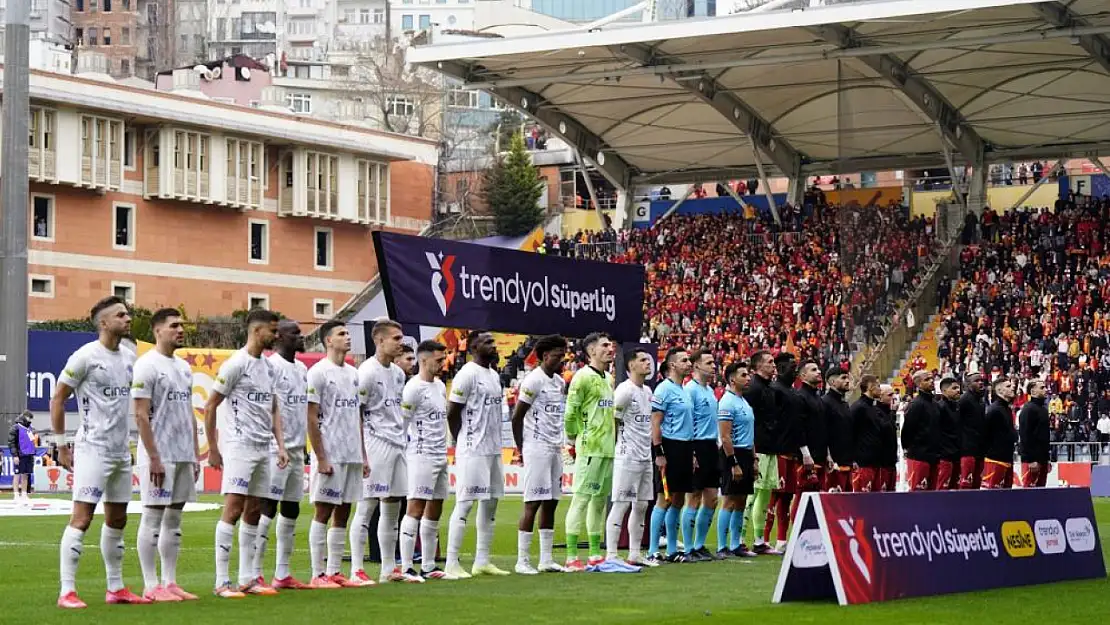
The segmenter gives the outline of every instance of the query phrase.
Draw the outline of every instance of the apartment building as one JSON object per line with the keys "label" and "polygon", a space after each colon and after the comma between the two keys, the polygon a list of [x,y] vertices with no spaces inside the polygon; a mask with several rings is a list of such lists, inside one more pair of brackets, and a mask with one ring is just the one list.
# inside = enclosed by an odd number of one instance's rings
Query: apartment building
{"label": "apartment building", "polygon": [[198,76],[192,69],[175,71],[176,89],[168,92],[135,88],[111,82],[35,71],[31,74],[29,249],[29,315],[31,320],[83,317],[94,300],[112,293],[141,306],[182,305],[193,314],[213,316],[256,306],[270,307],[303,321],[327,319],[377,273],[370,231],[379,228],[416,233],[430,222],[437,147],[430,141],[211,101],[196,91]]}
{"label": "apartment building", "polygon": [[0,0],[0,43],[2,43],[2,35],[6,17],[5,10],[8,4],[14,2],[30,3],[30,26],[32,39],[37,39],[56,44],[66,45],[71,43],[70,0]]}

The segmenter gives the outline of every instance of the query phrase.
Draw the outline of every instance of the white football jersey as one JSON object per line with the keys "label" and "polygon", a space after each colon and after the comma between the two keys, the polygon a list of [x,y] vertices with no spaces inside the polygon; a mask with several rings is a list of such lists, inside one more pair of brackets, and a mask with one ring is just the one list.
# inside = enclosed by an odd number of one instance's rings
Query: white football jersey
{"label": "white football jersey", "polygon": [[407,436],[404,419],[401,412],[401,397],[405,383],[405,374],[398,365],[390,363],[388,368],[382,366],[376,357],[370,357],[358,369],[360,390],[365,404],[365,415],[363,425],[365,434],[399,447],[404,447],[407,442]]}
{"label": "white football jersey", "polygon": [[[176,356],[167,357],[153,349],[136,360],[131,393],[133,397],[150,400],[150,422],[157,451],[163,463],[197,462],[195,441],[196,433],[196,422],[192,402],[192,370],[184,360]],[[145,465],[150,462],[145,445],[140,440],[137,449],[138,465]]]}
{"label": "white football jersey", "polygon": [[466,363],[453,380],[450,395],[450,402],[464,405],[461,426],[456,444],[456,457],[496,456],[501,452],[501,431],[503,395],[499,374],[490,368],[483,367],[471,361]]}
{"label": "white football jersey", "polygon": [[640,461],[651,461],[651,433],[652,391],[645,385],[637,386],[631,379],[627,379],[616,387],[614,398],[614,415],[618,422],[618,429],[615,456],[622,459]]}
{"label": "white football jersey", "polygon": [[75,443],[78,447],[92,447],[109,458],[130,458],[129,441],[130,392],[135,354],[124,346],[112,352],[97,340],[81,347],[70,356],[58,380],[73,389],[81,419]]}
{"label": "white football jersey", "polygon": [[[289,361],[275,351],[269,358],[276,371],[275,390],[286,449],[301,448],[306,447],[307,407],[307,392],[306,394],[308,368],[299,360]],[[276,442],[272,450],[276,452]]]}
{"label": "white football jersey", "polygon": [[407,382],[403,390],[401,407],[404,417],[409,423],[409,439],[407,449],[407,454],[427,457],[445,458],[447,450],[446,390],[444,382],[437,378],[430,382],[423,381],[418,375]]}
{"label": "white football jersey", "polygon": [[353,366],[345,363],[340,367],[325,357],[316,363],[308,372],[307,396],[309,402],[319,405],[320,410],[318,419],[327,459],[331,464],[354,463],[360,464],[364,461],[360,430],[361,408],[361,395],[358,372]]}
{"label": "white football jersey", "polygon": [[277,377],[277,371],[267,358],[251,356],[243,347],[221,365],[212,389],[225,396],[228,412],[226,426],[220,433],[221,450],[230,445],[243,444],[253,446],[268,444],[273,440],[274,383]]}
{"label": "white football jersey", "polygon": [[565,389],[566,383],[560,375],[548,376],[541,367],[535,367],[522,381],[519,390],[518,401],[529,404],[530,408],[524,419],[523,436],[524,453],[526,458],[530,450],[560,451],[563,443],[564,413],[566,400]]}

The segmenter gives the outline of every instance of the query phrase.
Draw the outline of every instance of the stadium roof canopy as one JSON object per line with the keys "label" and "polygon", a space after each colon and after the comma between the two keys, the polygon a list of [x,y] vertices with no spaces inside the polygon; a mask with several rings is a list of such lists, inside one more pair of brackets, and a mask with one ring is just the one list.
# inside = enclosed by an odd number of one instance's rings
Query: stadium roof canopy
{"label": "stadium roof canopy", "polygon": [[1038,158],[1091,156],[1110,146],[1110,4],[1105,0],[893,0],[650,24],[609,25],[600,30],[555,32],[512,38],[437,44],[409,49],[409,62],[438,70],[494,95],[527,113],[572,145],[616,184],[706,181],[755,176],[757,159],[773,173],[790,176]]}

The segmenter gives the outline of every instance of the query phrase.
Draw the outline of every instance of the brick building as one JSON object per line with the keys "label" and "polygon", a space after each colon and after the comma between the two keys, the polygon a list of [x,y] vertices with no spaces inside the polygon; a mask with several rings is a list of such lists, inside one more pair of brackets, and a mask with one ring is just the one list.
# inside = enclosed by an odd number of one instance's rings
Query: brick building
{"label": "brick building", "polygon": [[414,233],[430,223],[437,147],[430,141],[225,104],[181,93],[144,90],[98,80],[33,71],[31,79],[29,242],[29,315],[31,320],[84,317],[94,300],[113,293],[144,307],[183,305],[192,314],[215,316],[254,306],[270,307],[306,322],[328,318],[377,274],[370,231],[381,228]]}

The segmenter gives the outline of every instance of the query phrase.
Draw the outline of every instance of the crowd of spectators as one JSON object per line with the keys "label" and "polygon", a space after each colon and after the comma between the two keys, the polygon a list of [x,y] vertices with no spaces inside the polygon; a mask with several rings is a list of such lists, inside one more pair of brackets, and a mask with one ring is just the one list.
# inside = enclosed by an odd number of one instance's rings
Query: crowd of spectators
{"label": "crowd of spectators", "polygon": [[[1105,442],[1110,425],[1110,200],[1074,197],[1069,201],[1059,201],[1053,210],[1045,208],[1009,210],[1000,215],[987,210],[979,220],[968,220],[963,235],[965,245],[955,275],[941,281],[938,301],[946,302],[937,335],[940,373],[959,375],[977,371],[997,375],[1014,375],[1025,381],[1036,376],[1046,381],[1054,442]],[[1064,447],[1073,457],[1078,444]],[[1097,457],[1099,447],[1092,444],[1090,454]]]}

